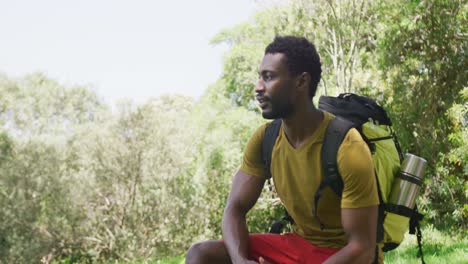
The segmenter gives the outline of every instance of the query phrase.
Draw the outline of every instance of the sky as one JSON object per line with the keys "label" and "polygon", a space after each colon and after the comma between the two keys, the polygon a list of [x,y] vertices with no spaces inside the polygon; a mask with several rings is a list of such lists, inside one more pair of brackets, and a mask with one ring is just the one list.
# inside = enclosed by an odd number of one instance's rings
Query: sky
{"label": "sky", "polygon": [[35,72],[41,72],[67,86],[86,85],[92,89],[107,102],[113,104],[120,99],[129,98],[136,102],[142,102],[149,98],[169,93],[183,94],[198,98],[210,84],[214,83],[222,74],[222,54],[229,49],[226,45],[210,45],[210,40],[218,31],[248,20],[259,7],[257,1],[247,0],[123,0],[6,0],[0,2],[0,72],[14,79]]}

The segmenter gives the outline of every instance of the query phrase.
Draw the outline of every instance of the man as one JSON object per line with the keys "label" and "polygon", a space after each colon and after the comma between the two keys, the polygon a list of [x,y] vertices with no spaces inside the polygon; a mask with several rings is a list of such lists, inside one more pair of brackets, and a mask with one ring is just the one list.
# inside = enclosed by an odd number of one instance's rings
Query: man
{"label": "man", "polygon": [[261,159],[262,139],[268,124],[262,125],[252,136],[246,147],[242,164],[234,179],[222,220],[223,241],[207,241],[193,245],[187,253],[186,263],[364,263],[372,263],[375,254],[378,195],[370,151],[358,132],[354,129],[349,131],[340,147],[338,154],[338,168],[345,184],[341,198],[326,187],[319,204],[317,213],[318,217],[314,216],[314,194],[323,178],[320,161],[320,152],[326,128],[333,115],[318,109],[312,103],[321,74],[320,59],[313,45],[303,37],[277,37],[267,47],[259,69],[259,79],[255,88],[256,96],[265,119],[282,119],[282,125],[272,155],[271,174],[279,197],[294,221],[294,232],[282,235],[270,234],[249,234],[246,224],[246,215],[256,202],[265,183],[266,173]]}

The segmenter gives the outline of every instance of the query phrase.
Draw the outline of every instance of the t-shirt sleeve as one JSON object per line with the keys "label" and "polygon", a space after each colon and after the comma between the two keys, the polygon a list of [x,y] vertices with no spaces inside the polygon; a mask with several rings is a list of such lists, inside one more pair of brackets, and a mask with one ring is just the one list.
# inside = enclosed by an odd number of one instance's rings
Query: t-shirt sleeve
{"label": "t-shirt sleeve", "polygon": [[351,129],[346,136],[341,145],[338,152],[338,169],[343,179],[344,187],[341,202],[341,208],[355,208],[366,207],[379,204],[377,186],[372,158],[370,151],[367,145],[364,141],[359,133],[356,129]]}
{"label": "t-shirt sleeve", "polygon": [[265,130],[268,123],[266,123],[258,128],[254,133],[248,142],[244,151],[242,163],[240,169],[243,172],[253,176],[266,177],[266,172],[262,160],[262,140],[265,133]]}

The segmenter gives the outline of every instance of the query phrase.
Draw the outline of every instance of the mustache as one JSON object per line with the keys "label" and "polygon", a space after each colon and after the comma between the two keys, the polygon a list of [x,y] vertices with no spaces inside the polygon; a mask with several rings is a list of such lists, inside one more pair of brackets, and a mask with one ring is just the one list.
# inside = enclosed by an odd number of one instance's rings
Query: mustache
{"label": "mustache", "polygon": [[255,97],[258,101],[270,101],[271,98],[270,97],[263,94],[261,94],[257,93]]}

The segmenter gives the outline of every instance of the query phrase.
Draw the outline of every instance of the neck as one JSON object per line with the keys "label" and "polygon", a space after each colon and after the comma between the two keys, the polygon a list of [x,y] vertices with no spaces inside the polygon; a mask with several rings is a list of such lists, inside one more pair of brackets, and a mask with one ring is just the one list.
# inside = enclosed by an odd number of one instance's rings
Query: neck
{"label": "neck", "polygon": [[297,107],[295,113],[290,117],[282,119],[283,123],[283,128],[290,144],[295,148],[300,147],[317,129],[320,125],[324,118],[323,112],[315,107],[311,101],[303,105],[303,107]]}

